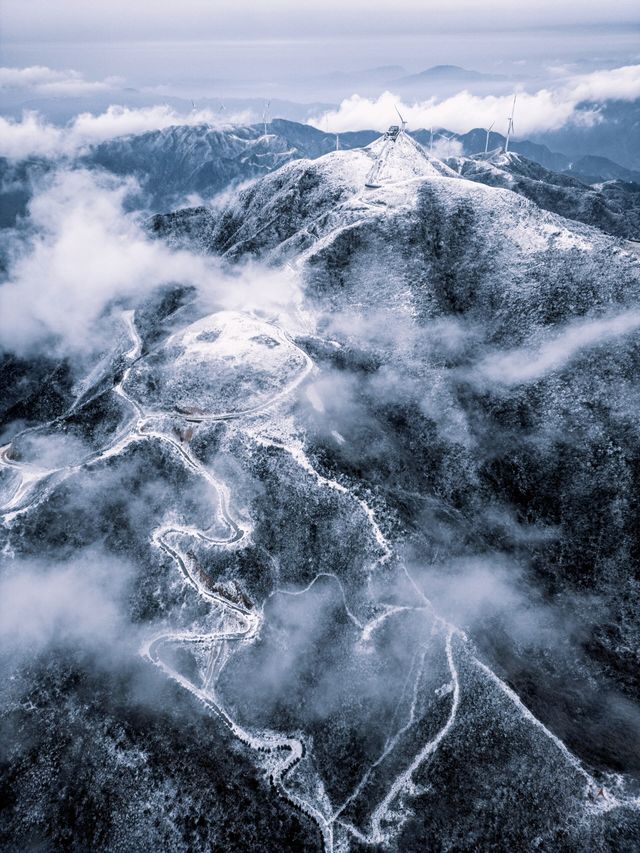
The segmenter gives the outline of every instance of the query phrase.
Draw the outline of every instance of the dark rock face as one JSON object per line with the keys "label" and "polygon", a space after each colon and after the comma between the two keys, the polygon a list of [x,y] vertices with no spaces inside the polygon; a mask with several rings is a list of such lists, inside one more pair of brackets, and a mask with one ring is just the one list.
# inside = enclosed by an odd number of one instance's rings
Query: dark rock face
{"label": "dark rock face", "polygon": [[[571,176],[552,178],[518,157],[510,166],[469,165],[474,181],[449,172],[409,145],[400,158],[389,154],[377,188],[364,187],[379,148],[292,162],[241,191],[218,212],[200,206],[153,218],[150,231],[173,246],[222,257],[232,270],[250,260],[266,273],[294,267],[301,283],[299,310],[307,325],[278,329],[271,317],[251,317],[243,376],[238,347],[224,347],[250,321],[227,311],[202,321],[193,292],[177,285],[140,303],[132,320],[132,355],[116,354],[94,395],[90,388],[71,411],[63,375],[55,401],[42,379],[46,366],[10,364],[19,384],[3,414],[9,427],[28,410],[41,428],[17,435],[2,459],[3,526],[0,531],[3,584],[21,572],[47,586],[42,556],[94,616],[87,624],[61,596],[60,612],[77,615],[44,631],[21,627],[36,652],[26,657],[12,644],[3,658],[4,779],[8,804],[0,836],[8,850],[42,844],[116,849],[441,850],[632,850],[639,827],[635,792],[640,778],[637,589],[638,581],[637,482],[640,264],[620,240],[549,209],[584,190]],[[162,394],[175,355],[180,408]],[[49,460],[49,472],[27,480],[32,460]],[[131,388],[144,381],[154,406]],[[259,402],[242,408],[245,387]]]}

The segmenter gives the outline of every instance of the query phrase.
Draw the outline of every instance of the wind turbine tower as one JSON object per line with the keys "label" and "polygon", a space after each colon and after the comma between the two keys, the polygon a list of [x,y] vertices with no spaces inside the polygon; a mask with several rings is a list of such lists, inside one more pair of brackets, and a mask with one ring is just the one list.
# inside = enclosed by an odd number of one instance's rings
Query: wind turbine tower
{"label": "wind turbine tower", "polygon": [[517,94],[514,95],[511,114],[508,118],[508,125],[506,138],[505,145],[505,153],[508,152],[509,142],[514,132],[514,116]]}
{"label": "wind turbine tower", "polygon": [[395,108],[401,122],[401,133],[404,133],[405,129],[406,129],[407,123],[402,116],[397,106],[395,104]]}
{"label": "wind turbine tower", "polygon": [[485,156],[486,156],[488,152],[489,144],[490,133],[495,123],[495,120],[489,127],[486,132],[486,136],[485,151],[484,150]]}
{"label": "wind turbine tower", "polygon": [[265,102],[265,105],[262,118],[263,118],[264,136],[267,137],[267,125],[268,111],[270,106],[271,100]]}

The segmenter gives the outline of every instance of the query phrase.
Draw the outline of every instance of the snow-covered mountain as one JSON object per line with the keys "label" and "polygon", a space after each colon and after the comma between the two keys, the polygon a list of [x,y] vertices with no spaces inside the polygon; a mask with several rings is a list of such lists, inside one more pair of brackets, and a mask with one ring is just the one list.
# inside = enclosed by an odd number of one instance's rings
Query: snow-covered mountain
{"label": "snow-covered mountain", "polygon": [[[378,176],[379,187],[365,186],[385,142],[380,141],[364,150],[331,153],[314,161],[297,161],[260,180],[215,214],[200,207],[154,218],[154,231],[175,244],[218,254],[234,262],[249,258],[296,265],[302,271],[308,298],[329,312],[387,316],[390,325],[405,323],[422,328],[445,322],[453,324],[451,350],[437,350],[444,362],[447,388],[458,399],[442,398],[440,417],[456,418],[473,432],[479,406],[482,437],[468,435],[469,442],[486,442],[482,488],[514,490],[507,474],[520,465],[521,493],[510,495],[531,523],[560,523],[562,501],[572,501],[574,513],[588,515],[592,508],[586,493],[598,487],[585,470],[575,482],[561,484],[563,468],[576,452],[552,423],[574,422],[594,452],[604,430],[615,443],[629,441],[610,420],[613,406],[622,414],[635,355],[635,337],[623,330],[635,330],[640,286],[640,267],[631,245],[611,238],[598,230],[557,215],[524,197],[524,190],[502,189],[500,184],[523,177],[532,182],[539,167],[511,154],[489,162],[467,161],[472,168],[496,170],[498,187],[471,180],[445,168],[405,139],[396,144]],[[525,497],[541,475],[515,446],[509,446],[501,459],[490,459],[493,432],[515,431],[526,444],[528,430],[549,430],[545,443],[537,448],[539,464],[558,494],[544,490],[546,503],[534,510]],[[582,583],[579,554],[585,545],[567,532],[565,557],[556,567],[556,583]],[[424,370],[433,368],[430,346],[423,353],[412,353]],[[618,389],[612,389],[605,379],[618,364],[623,379]],[[397,343],[394,337],[385,354],[375,342],[377,357],[391,358]],[[596,572],[589,581],[598,590],[611,583]],[[355,332],[358,347],[367,347],[359,332]],[[616,318],[623,318],[620,336],[616,332]],[[604,498],[603,513],[614,511]],[[560,188],[576,188],[570,178]]]}
{"label": "snow-covered mountain", "polygon": [[[335,135],[322,132],[311,126],[276,119],[268,125],[266,137],[262,124],[226,130],[214,130],[206,126],[183,126],[110,141],[97,146],[84,161],[88,164],[104,168],[117,175],[134,175],[142,186],[147,204],[157,211],[174,206],[190,193],[201,194],[208,198],[229,186],[264,175],[295,159],[319,157],[339,147],[348,151],[371,143],[378,135],[372,130]],[[586,184],[605,184],[571,205],[569,192],[563,207],[560,201],[557,212],[570,216],[572,209],[585,211],[577,219],[602,227],[610,233],[631,237],[636,226],[634,211],[638,197],[634,187],[622,185],[639,180],[640,175],[604,158],[569,158],[551,151],[543,145],[521,140],[512,143],[512,150],[531,162],[529,169],[536,172],[534,180],[579,191]],[[475,130],[455,137],[462,145],[465,156],[475,155],[485,147],[486,131]],[[418,130],[409,135],[429,150],[431,132]],[[505,138],[492,132],[489,140],[493,150],[504,146]],[[556,174],[565,173],[576,180],[572,184]],[[624,215],[627,208],[631,211],[628,223]],[[536,163],[545,168],[536,171]]]}
{"label": "snow-covered mountain", "polygon": [[[499,150],[487,157],[480,155],[473,158],[458,157],[447,160],[449,166],[466,178],[492,186],[505,188],[521,194],[533,201],[541,207],[571,219],[597,227],[609,234],[634,239],[640,239],[640,185],[614,179],[607,180],[592,186],[574,175],[577,170],[568,170],[564,173],[553,172],[515,152],[505,153]],[[599,161],[600,170],[612,174],[603,163]]]}
{"label": "snow-covered mountain", "polygon": [[[374,130],[331,135],[306,124],[278,119],[268,123],[266,135],[263,124],[215,129],[208,125],[180,125],[141,134],[120,137],[93,146],[80,158],[63,161],[67,166],[105,170],[120,177],[134,177],[142,191],[129,203],[152,212],[162,212],[183,205],[190,196],[200,196],[206,200],[225,190],[262,176],[295,159],[316,158],[336,149],[350,150],[370,144],[378,135]],[[628,236],[633,234],[637,193],[633,183],[640,175],[604,158],[569,158],[551,151],[543,145],[515,140],[511,150],[549,170],[537,174],[536,180],[580,190],[579,183],[569,184],[551,172],[567,174],[581,184],[601,184],[579,202],[572,203],[567,192],[557,211],[570,216],[572,210],[585,209],[578,219],[599,225],[611,233]],[[0,227],[10,226],[25,213],[34,188],[59,162],[46,159],[32,159],[15,162],[0,158],[0,199],[2,203]],[[486,146],[485,130],[475,129],[466,134],[453,136],[463,147],[464,156],[474,156]],[[429,151],[432,140],[431,131],[417,130],[409,135]],[[504,147],[504,137],[491,132],[489,141],[493,149]],[[629,220],[623,215],[626,209],[630,211]]]}
{"label": "snow-covered mountain", "polygon": [[[228,163],[215,160],[209,131],[196,132],[183,161],[167,153],[180,134],[151,135],[144,145],[159,148],[146,169],[183,193],[178,176],[210,156],[223,181],[247,162],[259,177],[212,207],[202,205],[152,217],[149,241],[135,243],[134,261],[155,251],[169,271],[161,289],[109,302],[106,319],[116,325],[99,360],[80,380],[35,359],[11,359],[2,380],[12,388],[0,458],[0,553],[39,580],[36,617],[55,605],[62,618],[38,635],[13,618],[11,634],[41,643],[25,661],[13,650],[4,716],[20,747],[6,761],[17,795],[1,841],[65,843],[71,811],[76,837],[87,848],[359,851],[632,849],[640,826],[638,804],[637,538],[638,372],[640,357],[640,261],[632,243],[552,211],[528,188],[534,183],[579,195],[592,191],[570,178],[552,177],[518,155],[442,163],[402,131],[374,139],[368,146],[293,159],[289,142],[265,152],[257,129],[215,142],[228,148]],[[52,597],[33,554],[45,553],[72,595]],[[126,168],[143,173],[145,161],[133,159]]]}
{"label": "snow-covered mountain", "polygon": [[[462,212],[472,211],[468,218],[476,233],[462,252],[474,253],[482,242],[493,245],[494,238],[486,225],[497,225],[497,243],[513,238],[501,231],[526,216],[528,229],[541,232],[536,247],[559,253],[573,244],[570,239],[565,248],[555,229],[581,231],[580,225],[543,214],[542,207],[607,230],[628,233],[634,229],[634,210],[607,209],[607,196],[567,176],[555,174],[518,155],[498,153],[489,159],[452,158],[447,164],[435,158],[404,136],[378,177],[380,188],[366,187],[383,142],[355,151],[335,152],[315,161],[298,160],[246,189],[219,213],[200,207],[154,218],[153,228],[175,240],[183,234],[200,242],[204,249],[240,257],[248,252],[258,255],[287,255],[325,244],[337,226],[337,239],[347,227],[357,229],[393,228],[396,220],[401,221],[404,234],[409,227],[426,234],[440,207],[456,204]],[[590,230],[589,242],[602,246],[602,253],[608,253],[611,245]],[[488,192],[473,183],[488,184],[510,192]],[[527,195],[538,203],[530,205],[512,194]],[[448,227],[446,218],[433,223],[439,229]],[[398,251],[409,252],[404,241],[398,240]],[[408,265],[420,262],[407,257]],[[264,228],[265,217],[271,227]]]}
{"label": "snow-covered mountain", "polygon": [[[92,166],[98,166],[118,175],[132,175],[138,179],[152,209],[169,208],[190,193],[199,193],[210,197],[231,185],[253,179],[275,170],[285,163],[303,157],[318,157],[336,148],[336,137],[306,125],[279,119],[269,123],[265,129],[261,124],[218,130],[207,125],[195,126],[176,126],[135,136],[116,139],[96,146],[84,161]],[[377,134],[366,132],[342,134],[339,144],[345,148],[358,147],[371,141]]]}

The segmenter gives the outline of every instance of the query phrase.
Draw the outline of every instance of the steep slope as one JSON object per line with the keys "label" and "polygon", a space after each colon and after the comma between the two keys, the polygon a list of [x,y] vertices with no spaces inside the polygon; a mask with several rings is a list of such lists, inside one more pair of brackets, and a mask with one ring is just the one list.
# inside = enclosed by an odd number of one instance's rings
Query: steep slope
{"label": "steep slope", "polygon": [[[328,229],[339,228],[382,210],[388,205],[404,204],[406,194],[426,176],[435,177],[446,175],[455,180],[455,173],[439,160],[429,157],[423,149],[410,138],[405,137],[392,144],[381,138],[366,148],[349,151],[339,151],[313,161],[306,159],[293,162],[240,193],[238,203],[227,206],[220,215],[203,206],[154,217],[151,225],[155,232],[166,237],[175,245],[196,245],[203,250],[238,256],[248,252],[259,255],[291,240],[294,244],[287,251],[295,251],[318,240]],[[376,200],[383,187],[389,201]],[[367,188],[372,181],[380,186]],[[400,190],[394,194],[392,188],[397,185]]]}
{"label": "steep slope", "polygon": [[[571,289],[582,313],[623,296],[625,275],[614,270],[627,268],[629,260],[622,250],[599,232],[550,214],[516,193],[466,180],[413,145],[397,152],[375,189],[365,185],[379,154],[382,141],[359,151],[333,153],[317,160],[294,162],[246,189],[219,214],[199,208],[156,217],[152,225],[158,234],[236,259],[249,255],[274,260],[303,259],[313,286],[333,299],[343,263],[346,267],[339,299],[352,298],[373,304],[387,285],[386,275],[400,282],[406,309],[420,316],[446,311],[480,311],[500,301],[502,318],[507,304],[525,301],[537,304],[537,312],[552,319],[564,316],[563,301],[551,297]],[[491,163],[490,171],[511,188],[516,177]],[[506,159],[534,171],[542,168],[511,155]],[[561,176],[560,183],[574,189],[577,182]],[[531,281],[545,281],[544,289],[531,287]],[[431,286],[424,288],[425,276]]]}
{"label": "steep slope", "polygon": [[630,239],[640,239],[640,185],[626,184],[619,181],[612,181],[592,186],[569,173],[560,174],[549,170],[517,153],[498,151],[487,158],[480,156],[472,158],[451,158],[447,161],[450,167],[466,178],[488,185],[512,190],[535,202],[540,207],[568,218],[594,226],[609,234]]}
{"label": "steep slope", "polygon": [[[519,193],[436,172],[429,159],[409,149],[373,190],[364,187],[381,142],[365,150],[330,154],[313,162],[292,163],[247,189],[218,216],[200,210],[155,218],[156,232],[235,261],[251,258],[298,265],[309,302],[325,314],[321,325],[341,349],[312,344],[314,356],[346,375],[369,375],[358,398],[361,427],[330,403],[336,433],[350,436],[348,445],[336,444],[319,429],[316,450],[334,476],[350,472],[384,494],[422,563],[445,551],[444,565],[425,572],[433,594],[456,613],[462,604],[449,600],[447,574],[474,560],[508,561],[519,583],[532,584],[534,598],[554,627],[571,624],[557,648],[499,615],[492,628],[479,620],[474,636],[539,715],[591,762],[639,772],[640,756],[626,753],[621,743],[635,730],[633,704],[639,696],[632,651],[639,628],[628,612],[637,569],[634,503],[629,503],[640,438],[632,416],[640,323],[640,265],[623,245],[599,231],[545,211]],[[589,682],[619,698],[599,704]],[[383,474],[371,442],[388,456]],[[519,178],[491,163],[503,182]],[[521,158],[508,158],[522,171],[534,169]],[[559,189],[575,190],[572,179],[561,178]],[[430,495],[428,509],[411,495]],[[607,745],[607,725],[616,733]],[[585,596],[599,605],[581,606]]]}
{"label": "steep slope", "polygon": [[[249,180],[275,170],[288,161],[305,157],[317,157],[336,148],[335,136],[324,133],[310,126],[278,119],[268,124],[266,136],[263,125],[251,125],[217,130],[207,125],[193,126],[175,126],[134,136],[118,138],[98,145],[83,160],[87,165],[98,166],[119,175],[132,175],[138,179],[146,196],[148,206],[153,210],[169,209],[191,193],[200,193],[210,197],[233,184]],[[376,134],[366,132],[345,134],[341,138],[341,147],[348,148],[367,144]]]}

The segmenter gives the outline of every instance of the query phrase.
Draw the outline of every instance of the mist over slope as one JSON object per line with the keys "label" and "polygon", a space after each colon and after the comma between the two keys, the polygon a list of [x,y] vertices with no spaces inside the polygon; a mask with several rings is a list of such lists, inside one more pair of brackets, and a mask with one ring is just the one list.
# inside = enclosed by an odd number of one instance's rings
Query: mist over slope
{"label": "mist over slope", "polygon": [[[174,128],[99,144],[79,162],[33,181],[33,198],[12,232],[0,297],[14,312],[0,324],[4,371],[0,473],[0,578],[3,606],[2,768],[5,799],[0,834],[5,849],[76,844],[96,849],[361,850],[632,849],[639,830],[640,737],[637,598],[638,333],[640,329],[640,262],[631,242],[634,206],[627,199],[548,171],[521,156],[440,161],[411,137],[340,139],[345,150],[324,152],[336,139],[304,126],[275,122],[221,133],[204,127]],[[161,202],[222,190],[216,202],[146,218]]]}

